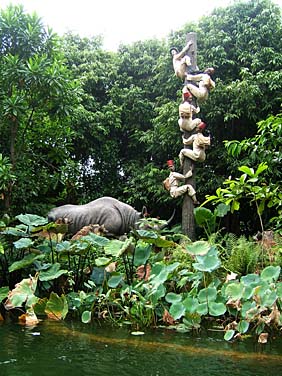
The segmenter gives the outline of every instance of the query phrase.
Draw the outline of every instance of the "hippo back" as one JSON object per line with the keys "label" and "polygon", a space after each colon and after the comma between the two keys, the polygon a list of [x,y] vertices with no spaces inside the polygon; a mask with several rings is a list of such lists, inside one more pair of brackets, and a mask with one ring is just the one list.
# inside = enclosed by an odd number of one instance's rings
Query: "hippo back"
{"label": "hippo back", "polygon": [[108,232],[115,235],[121,235],[130,231],[130,229],[135,227],[136,222],[141,218],[141,213],[137,211],[131,206],[116,199],[111,197],[102,197],[83,205],[64,205],[53,209],[49,212],[48,217],[49,221],[55,221],[60,218],[67,219],[70,224],[69,227],[69,231],[72,235],[81,229],[81,228],[90,224],[95,224],[104,225]]}
{"label": "hippo back", "polygon": [[131,228],[135,227],[136,223],[141,217],[141,213],[137,211],[131,206],[116,199],[111,197],[101,197],[87,204],[89,207],[91,212],[100,225],[104,224],[105,228],[111,233],[118,235],[124,234],[129,232]]}

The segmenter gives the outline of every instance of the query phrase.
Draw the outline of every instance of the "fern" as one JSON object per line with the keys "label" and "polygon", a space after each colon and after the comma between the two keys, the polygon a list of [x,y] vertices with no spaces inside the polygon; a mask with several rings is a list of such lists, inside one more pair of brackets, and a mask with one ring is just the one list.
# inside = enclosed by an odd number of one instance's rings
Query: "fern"
{"label": "fern", "polygon": [[246,237],[242,236],[237,239],[231,236],[229,239],[229,243],[226,247],[226,251],[229,248],[231,251],[228,257],[225,262],[225,267],[229,270],[240,275],[245,275],[250,273],[254,273],[256,271],[258,262],[260,257],[260,250],[259,246],[255,243],[246,239]]}

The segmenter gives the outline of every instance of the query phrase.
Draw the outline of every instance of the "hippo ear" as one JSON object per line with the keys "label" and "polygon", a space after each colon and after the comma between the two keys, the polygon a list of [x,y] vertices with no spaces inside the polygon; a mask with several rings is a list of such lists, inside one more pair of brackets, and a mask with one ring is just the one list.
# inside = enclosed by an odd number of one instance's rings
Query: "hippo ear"
{"label": "hippo ear", "polygon": [[145,218],[149,216],[149,214],[147,210],[146,206],[143,206],[141,213],[141,215],[144,219]]}

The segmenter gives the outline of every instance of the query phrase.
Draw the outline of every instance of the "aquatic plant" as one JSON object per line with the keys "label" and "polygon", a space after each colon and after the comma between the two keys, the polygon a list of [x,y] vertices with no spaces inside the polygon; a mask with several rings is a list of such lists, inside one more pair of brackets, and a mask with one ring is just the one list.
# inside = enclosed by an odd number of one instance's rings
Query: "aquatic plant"
{"label": "aquatic plant", "polygon": [[[258,336],[281,328],[282,288],[279,265],[270,265],[265,268],[258,262],[255,243],[244,238],[234,238],[227,248],[223,251],[223,244],[202,240],[193,242],[182,234],[151,229],[134,230],[126,237],[119,239],[110,239],[92,232],[73,240],[63,240],[63,234],[66,230],[65,224],[47,224],[41,217],[25,215],[17,218],[20,223],[14,227],[5,227],[1,232],[5,239],[0,257],[5,258],[11,282],[16,280],[16,287],[1,286],[0,291],[0,298],[6,311],[19,311],[21,318],[26,324],[35,323],[38,317],[47,317],[59,320],[69,317],[80,317],[83,323],[88,323],[94,320],[107,320],[113,323],[130,325],[137,330],[146,327],[165,325],[180,331],[198,330],[203,326],[214,321],[221,324],[225,339],[232,340],[252,331]],[[215,213],[209,213],[210,224],[214,224]],[[281,253],[280,245],[276,244],[275,252]],[[210,226],[209,236],[211,240],[214,227]]]}

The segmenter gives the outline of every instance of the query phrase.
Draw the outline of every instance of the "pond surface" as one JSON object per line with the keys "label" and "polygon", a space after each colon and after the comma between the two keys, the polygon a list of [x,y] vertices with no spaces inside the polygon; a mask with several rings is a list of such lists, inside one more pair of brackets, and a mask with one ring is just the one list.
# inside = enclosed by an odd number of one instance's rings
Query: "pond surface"
{"label": "pond surface", "polygon": [[177,333],[167,330],[146,330],[144,336],[133,336],[128,328],[105,328],[77,323],[73,323],[44,321],[35,327],[29,328],[13,323],[0,323],[0,376],[74,376],[87,375],[96,376],[111,375],[124,376],[133,375],[152,376],[221,375],[256,375],[282,375],[282,339],[280,338],[271,343],[264,345],[255,344],[252,339],[243,342],[229,343],[223,340],[223,333],[209,332],[202,336],[189,333]]}

